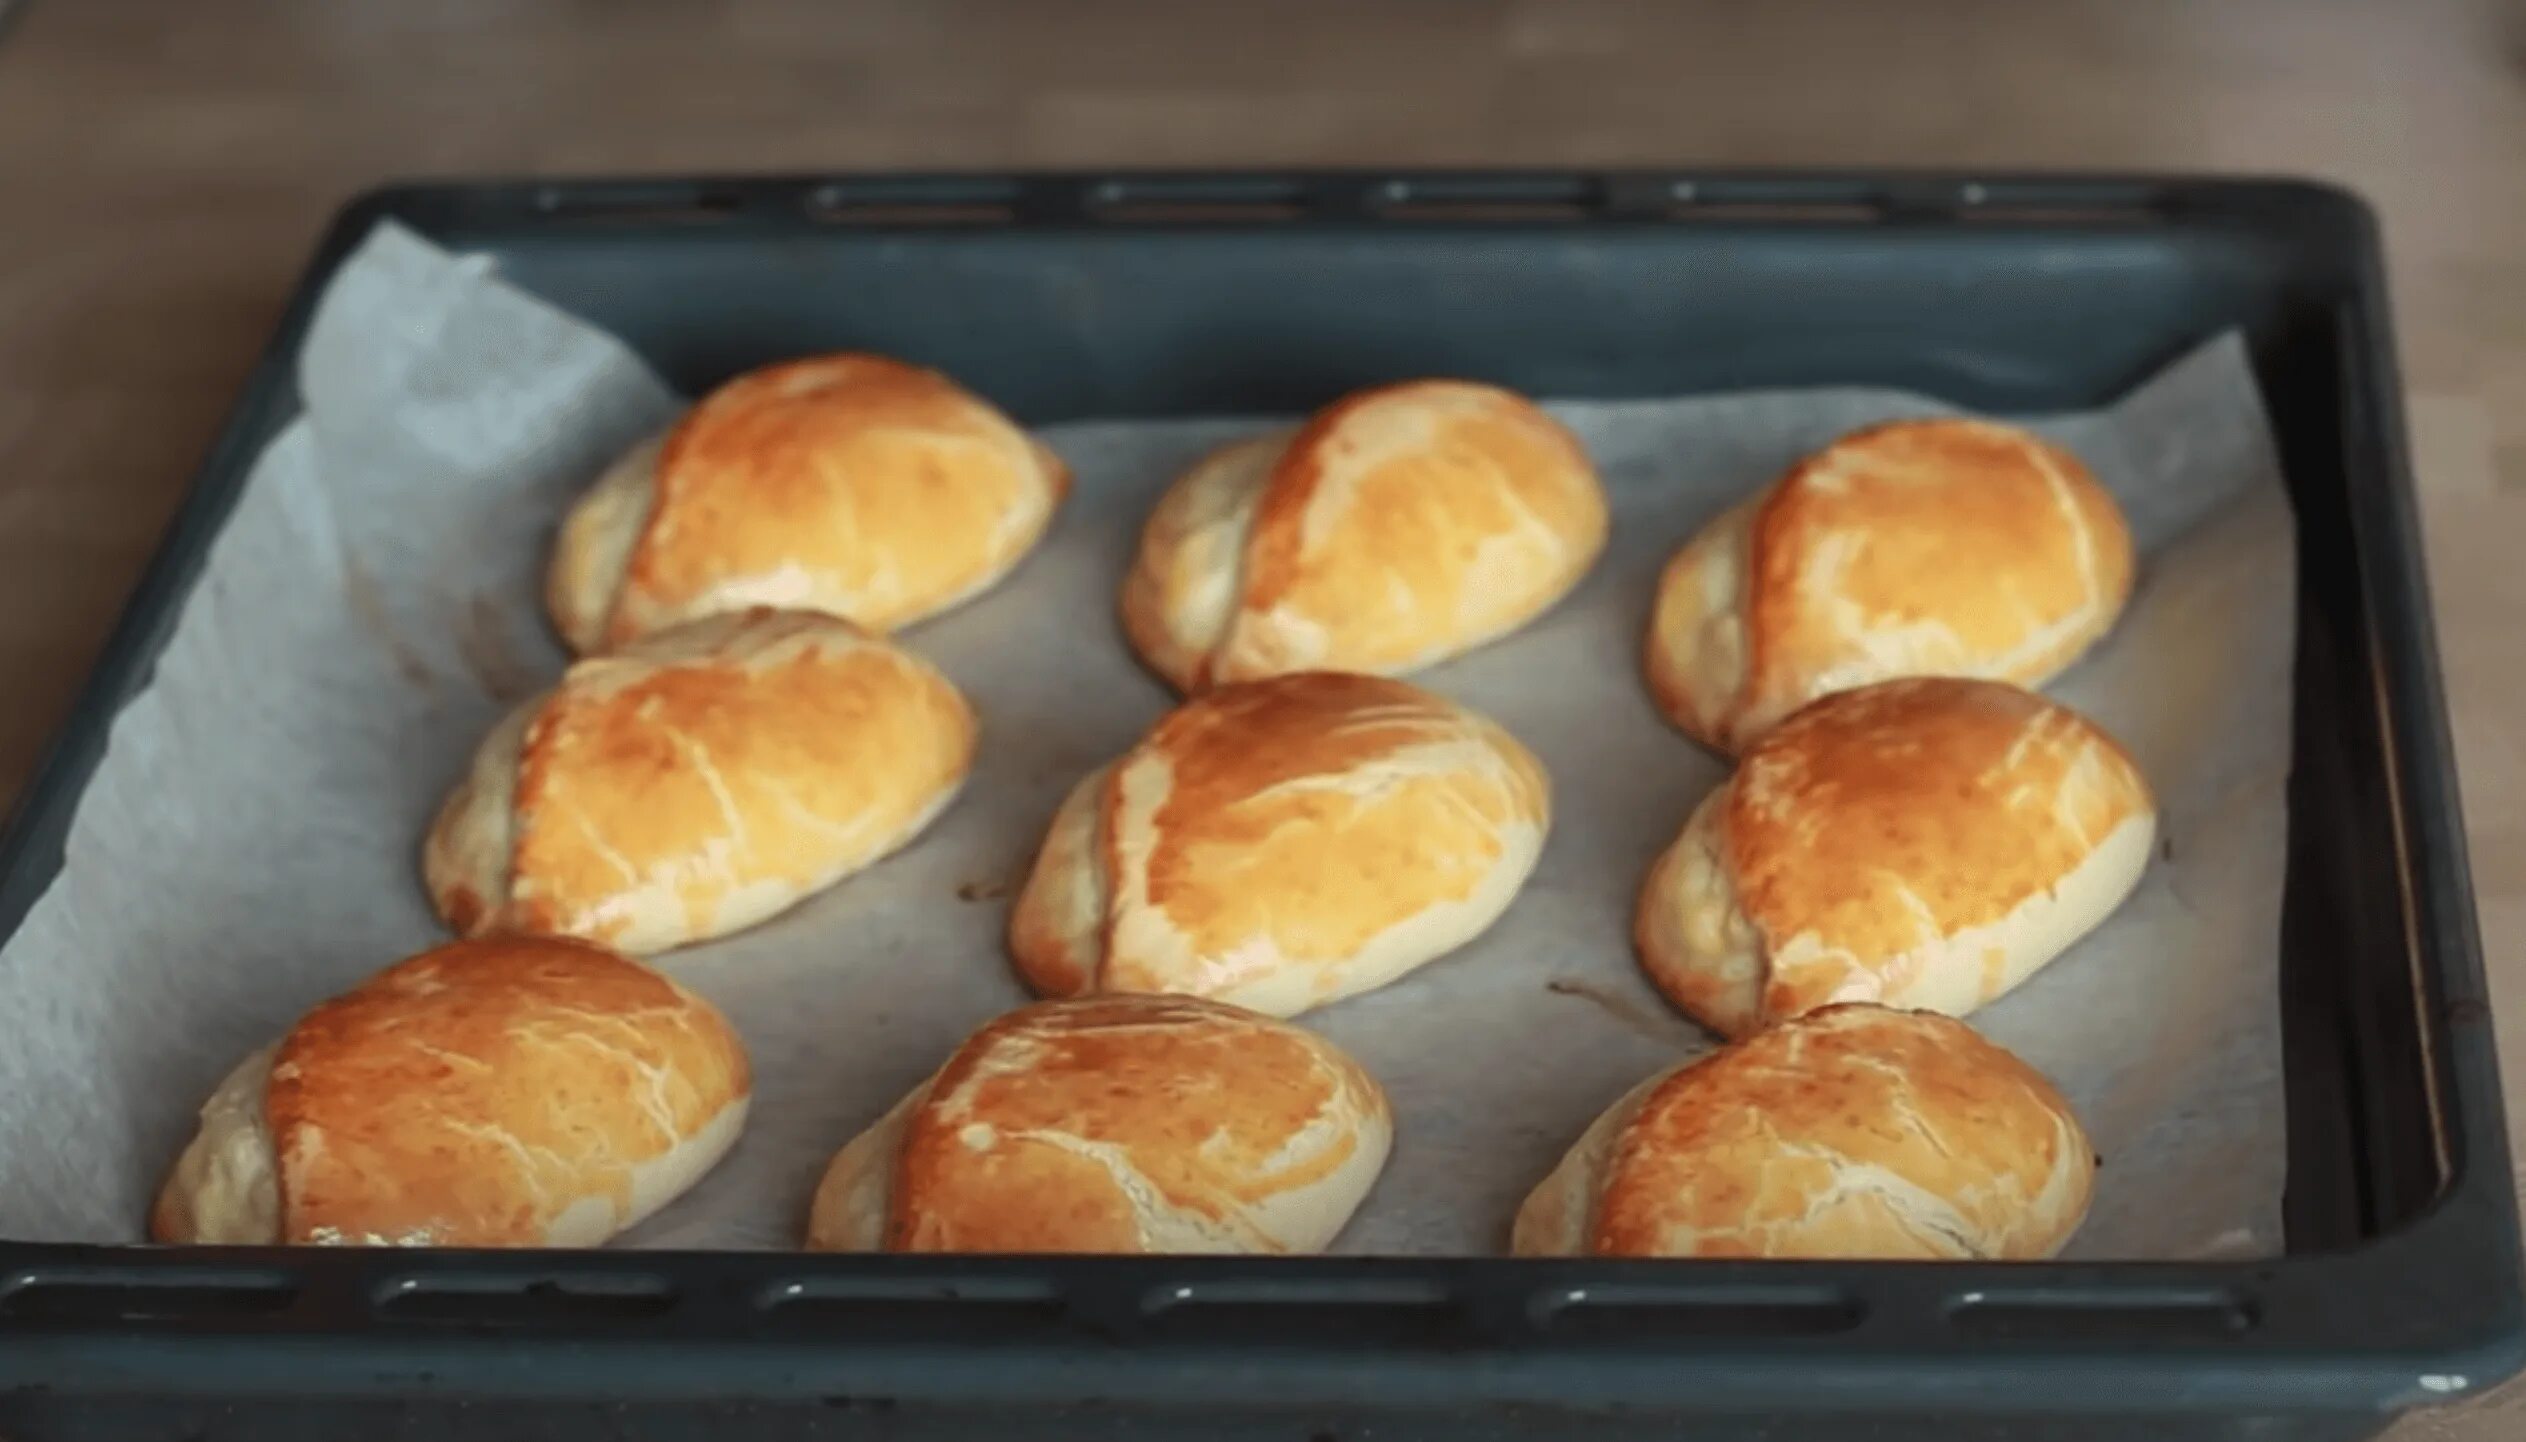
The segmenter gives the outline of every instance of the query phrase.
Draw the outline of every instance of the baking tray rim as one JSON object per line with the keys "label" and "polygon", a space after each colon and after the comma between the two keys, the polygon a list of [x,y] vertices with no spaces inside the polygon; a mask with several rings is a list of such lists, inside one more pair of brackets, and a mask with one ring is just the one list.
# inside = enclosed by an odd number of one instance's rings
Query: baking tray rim
{"label": "baking tray rim", "polygon": [[[2087,225],[2179,217],[2324,232],[2350,256],[2343,409],[2370,432],[2350,499],[2415,973],[2449,1166],[2445,1188],[2414,1217],[2351,1248],[2244,1263],[1949,1264],[1544,1262],[1509,1259],[855,1258],[760,1253],[388,1252],[97,1247],[0,1241],[0,1389],[379,1394],[437,1385],[510,1396],[880,1396],[968,1403],[1102,1393],[1161,1403],[1127,1341],[1184,1334],[1151,1299],[1222,1292],[1295,1318],[1363,1304],[1395,1314],[1372,1350],[1377,1399],[1409,1398],[1415,1367],[1429,1367],[1427,1401],[1528,1401],[1566,1396],[1550,1369],[1582,1356],[1607,1406],[1673,1404],[1681,1389],[1672,1350],[1560,1338],[1543,1322],[1592,1295],[1652,1313],[1720,1318],[1854,1309],[1852,1322],[1679,1338],[1729,1366],[1691,1369],[1691,1405],[1846,1409],[1931,1400],[1942,1409],[2023,1408],[2002,1390],[1954,1390],[1982,1361],[2043,1369],[2043,1407],[2085,1411],[2291,1407],[2398,1408],[2478,1389],[2526,1364],[2526,1296],[2478,1285],[2484,1270],[2517,1271],[2518,1235],[2489,1015],[2392,349],[2377,223],[2365,201],[2334,184],[2285,178],[1690,169],[1622,171],[1129,171],[422,182],[367,191],[337,213],[72,707],[0,831],[0,927],[11,933],[60,865],[60,841],[120,707],[141,689],[273,422],[295,405],[294,357],[326,281],[373,224],[391,218],[422,231],[549,218],[689,231],[694,214],[814,225],[845,186],[903,198],[914,210],[866,226],[910,234],[975,222],[919,213],[924,197],[991,194],[1005,224],[1155,231],[1236,228],[1236,204],[1297,206],[1302,223],[1456,225],[1508,231],[1591,223],[1872,226],[1947,222],[1974,208],[2005,225]],[[985,1378],[942,1363],[973,1355],[974,1339],[887,1346],[842,1326],[781,1333],[779,1297],[900,1300],[923,1278],[934,1296],[1050,1301],[1023,1343],[993,1349]],[[1277,1346],[1212,1359],[1198,1342],[1166,1349],[1186,1402],[1361,1394],[1359,1339],[1319,1341],[1295,1325]],[[496,1323],[504,1298],[563,1298],[525,1325],[464,1328],[469,1294]],[[2016,1331],[1957,1347],[1956,1317],[2020,1312]],[[456,1303],[404,1320],[389,1303],[454,1280]],[[519,1365],[516,1342],[569,1338],[563,1355]],[[2364,1298],[2356,1352],[2329,1310]],[[721,1282],[658,1292],[637,1280],[714,1273]],[[1198,213],[1114,202],[1174,192]]]}

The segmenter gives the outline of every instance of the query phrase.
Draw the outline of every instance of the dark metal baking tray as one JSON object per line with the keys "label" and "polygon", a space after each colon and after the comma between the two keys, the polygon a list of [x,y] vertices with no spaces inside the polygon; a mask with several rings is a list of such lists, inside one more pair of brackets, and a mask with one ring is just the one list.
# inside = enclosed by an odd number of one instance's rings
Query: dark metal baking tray
{"label": "dark metal baking tray", "polygon": [[1630,172],[869,177],[426,185],[372,193],[338,217],[70,719],[0,839],[0,927],[13,928],[58,868],[63,837],[116,710],[140,688],[259,450],[297,407],[289,363],[326,276],[380,219],[495,257],[512,280],[617,333],[687,392],[774,356],[847,345],[910,353],[954,372],[1025,420],[1303,410],[1348,387],[1409,375],[1462,372],[1563,398],[1662,395],[1760,386],[1884,384],[2001,412],[2091,407],[2224,328],[2247,332],[2298,517],[2301,565],[2283,972],[2289,1126],[2286,1257],[2249,1263],[1956,1265],[1196,1259],[862,1258],[755,1254],[323,1252],[0,1245],[0,1436],[338,1436],[802,1434],[1292,1437],[2316,1437],[2368,1435],[2397,1410],[2475,1390],[2516,1369],[2526,1345],[2515,1207],[2373,219],[2352,196],[2280,180]]}

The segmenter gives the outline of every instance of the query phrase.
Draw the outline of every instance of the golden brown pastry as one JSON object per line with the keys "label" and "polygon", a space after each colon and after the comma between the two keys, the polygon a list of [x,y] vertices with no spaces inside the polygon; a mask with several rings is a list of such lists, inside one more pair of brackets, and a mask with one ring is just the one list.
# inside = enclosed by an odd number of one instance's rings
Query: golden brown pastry
{"label": "golden brown pastry", "polygon": [[450,943],[406,960],[309,1012],[276,1043],[249,1055],[202,1108],[200,1129],[168,1177],[151,1216],[151,1237],[165,1243],[594,1247],[653,1213],[708,1171],[734,1143],[747,1115],[751,1079],[741,1040],[711,1005],[649,969],[604,949],[559,939],[504,938]]}
{"label": "golden brown pastry", "polygon": [[437,817],[424,846],[425,882],[441,916],[460,934],[513,931],[574,936],[646,954],[726,934],[763,920],[907,843],[949,803],[968,771],[975,744],[975,717],[953,686],[923,660],[840,619],[813,613],[761,611],[698,621],[572,666],[555,689],[522,705],[491,733]]}
{"label": "golden brown pastry", "polygon": [[788,361],[741,375],[705,397],[669,431],[630,450],[576,504],[561,527],[548,579],[546,600],[559,632],[578,652],[596,652],[693,619],[764,605],[822,612],[888,631],[965,601],[1003,578],[1039,539],[1070,484],[1057,457],[995,409],[935,372],[876,355],[845,353]]}
{"label": "golden brown pastry", "polygon": [[2073,1235],[2089,1206],[2097,1158],[2068,1103],[2040,1073],[1963,1024],[1934,1014],[1846,1004],[1809,1014],[1654,1076],[1604,1113],[1528,1198],[1516,1217],[1511,1249],[1519,1256],[1702,1257],[2023,1261],[2051,1256]]}
{"label": "golden brown pastry", "polygon": [[1188,997],[1114,996],[1039,1003],[999,1017],[961,1045],[940,1070],[834,1157],[813,1200],[806,1245],[813,1250],[949,1252],[1313,1253],[1330,1243],[1381,1172],[1391,1141],[1390,1107],[1377,1082],[1329,1042],[1303,1029],[1218,1003]]}
{"label": "golden brown pastry", "polygon": [[1772,485],[1706,527],[1670,561],[1661,578],[1645,649],[1647,680],[1659,707],[1687,734],[1733,752],[1808,700],[1839,690],[1906,675],[1956,675],[2041,685],[2110,629],[2130,594],[2133,546],[2121,511],[2074,455],[2023,430],[1980,420],[1895,421],[1857,431],[1799,463]]}
{"label": "golden brown pastry", "polygon": [[1335,402],[1298,428],[1229,445],[1199,462],[1167,492],[1148,521],[1120,603],[1125,632],[1146,662],[1181,691],[1314,668],[1398,675],[1469,650],[1518,629],[1576,586],[1603,547],[1608,523],[1603,492],[1588,458],[1568,432],[1529,401],[1499,387],[1433,379],[1365,390]]}
{"label": "golden brown pastry", "polygon": [[1010,942],[1021,973],[1039,993],[1169,992],[1209,996],[1282,1017],[1386,984],[1478,935],[1504,912],[1536,862],[1548,826],[1548,781],[1536,758],[1493,721],[1399,681],[1336,673],[1301,673],[1216,688],[1178,707],[1122,758],[1081,780],[1061,806],[1011,917]]}
{"label": "golden brown pastry", "polygon": [[1635,936],[1647,975],[1673,1001],[1714,1030],[1733,1037],[1834,1002],[1866,1001],[1963,1015],[2008,991],[2104,920],[2135,888],[2151,853],[2156,815],[2152,794],[2133,761],[2110,736],[2077,712],[2005,683],[1918,677],[1834,694],[1803,708],[1746,750],[1734,775],[1704,799],[1644,884]]}

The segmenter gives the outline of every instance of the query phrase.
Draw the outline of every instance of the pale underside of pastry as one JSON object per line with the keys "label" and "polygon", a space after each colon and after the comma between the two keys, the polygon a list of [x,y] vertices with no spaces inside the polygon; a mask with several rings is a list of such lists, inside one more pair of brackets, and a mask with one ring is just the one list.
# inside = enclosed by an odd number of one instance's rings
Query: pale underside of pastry
{"label": "pale underside of pastry", "polygon": [[709,1170],[733,1144],[746,1119],[751,1080],[742,1042],[709,1004],[638,964],[601,949],[558,939],[502,938],[452,943],[403,962],[312,1011],[277,1042],[246,1057],[203,1106],[199,1130],[170,1173],[152,1215],[152,1238],[167,1243],[449,1246],[595,1246],[654,1212]]}
{"label": "pale underside of pastry", "polygon": [[2049,1080],[1963,1024],[1937,1015],[1849,1004],[1811,1013],[1649,1078],[1602,1114],[1528,1198],[1515,1219],[1511,1250],[1521,1256],[2026,1260],[2053,1256],[2075,1231],[2091,1200],[2096,1159],[2078,1119]]}
{"label": "pale underside of pastry", "polygon": [[1381,1170],[1391,1143],[1390,1109],[1379,1085],[1331,1043],[1299,1028],[1229,1006],[1187,997],[1113,996],[1040,1003],[1000,1017],[963,1044],[944,1066],[836,1155],[813,1198],[806,1245],[816,1250],[1164,1253],[1311,1253],[1326,1247],[1353,1213]]}
{"label": "pale underside of pastry", "polygon": [[1170,712],[1130,753],[1079,782],[1059,809],[1011,918],[1010,943],[1021,972],[1040,993],[1169,992],[1207,996],[1281,1017],[1385,985],[1477,936],[1503,913],[1536,863],[1548,825],[1549,785],[1533,754],[1487,718],[1399,681],[1338,673],[1303,673],[1217,688]]}
{"label": "pale underside of pastry", "polygon": [[1602,487],[1578,442],[1533,403],[1495,386],[1424,380],[1359,392],[1323,410],[1299,428],[1232,444],[1201,460],[1166,493],[1148,521],[1120,602],[1125,631],[1146,662],[1180,690],[1311,669],[1399,675],[1482,645],[1526,624],[1577,585],[1604,546],[1608,521]]}
{"label": "pale underside of pastry", "polygon": [[952,800],[969,769],[975,745],[975,717],[951,684],[923,660],[840,619],[807,612],[750,612],[700,621],[573,665],[555,690],[526,703],[491,733],[441,811],[424,846],[425,880],[441,915],[461,934],[513,931],[574,936],[643,954],[688,944],[756,924],[907,844]]}
{"label": "pale underside of pastry", "polygon": [[1836,691],[1912,674],[1972,677],[2038,685],[2065,668],[2111,628],[2129,596],[2134,564],[2129,530],[2113,499],[2071,453],[2016,428],[1980,420],[1890,422],[1845,436],[1710,524],[1677,553],[1661,576],[1643,655],[1649,687],[1660,708],[1684,731],[1722,750],[1738,751],[1801,704]]}
{"label": "pale underside of pastry", "polygon": [[1705,1024],[1731,1037],[1834,1002],[1867,1001],[1963,1016],[2012,989],[2103,921],[2137,886],[2154,847],[2156,804],[2134,761],[2103,729],[2071,709],[2003,683],[1920,677],[1833,694],[1796,713],[1746,751],[1735,774],[1702,801],[1641,891],[1634,932],[1645,971],[1665,994]]}
{"label": "pale underside of pastry", "polygon": [[1068,488],[1069,474],[1058,458],[995,409],[934,372],[875,355],[846,353],[792,361],[746,373],[711,393],[670,430],[631,449],[575,505],[561,527],[547,583],[547,602],[557,628],[575,650],[591,654],[699,618],[759,607],[820,611],[884,632],[965,602],[1005,577],[1039,540]]}

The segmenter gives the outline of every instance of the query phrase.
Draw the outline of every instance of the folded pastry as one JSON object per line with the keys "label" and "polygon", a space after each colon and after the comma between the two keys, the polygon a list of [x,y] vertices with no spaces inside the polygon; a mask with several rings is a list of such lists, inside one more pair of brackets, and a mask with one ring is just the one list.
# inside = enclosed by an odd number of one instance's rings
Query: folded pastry
{"label": "folded pastry", "polygon": [[2134,569],[2131,536],[2115,502],[2071,453],[2018,428],[1984,421],[1946,419],[1887,423],[1852,433],[1808,458],[1697,534],[1668,564],[1660,580],[1645,649],[1647,681],[1660,708],[1687,733],[1723,750],[1736,751],[1807,700],[1839,690],[1906,675],[1955,675],[2038,685],[2066,667],[2111,628],[2128,598]]}
{"label": "folded pastry", "polygon": [[2135,763],[2109,735],[2075,711],[2004,683],[1917,677],[1834,694],[1804,707],[1747,749],[1732,777],[1704,799],[1649,875],[1639,900],[1634,934],[1647,976],[1675,1003],[1718,1032],[1735,1036],[1837,1001],[1868,1001],[1963,1015],[2008,991],[2104,920],[2136,887],[2153,847],[2156,805]]}
{"label": "folded pastry", "polygon": [[1329,1042],[1301,1028],[1218,1003],[1188,997],[1112,996],[1039,1003],[999,1017],[961,1045],[940,1070],[835,1156],[814,1196],[806,1243],[813,1250],[1165,1253],[1312,1253],[1329,1244],[1382,1170],[1392,1138],[1388,1101],[1376,1081]]}
{"label": "folded pastry", "polygon": [[975,717],[954,687],[925,661],[842,620],[815,613],[759,611],[698,621],[573,665],[555,689],[524,704],[489,734],[424,842],[424,877],[439,914],[460,934],[513,931],[574,936],[645,954],[723,935],[763,920],[907,843],[949,803],[968,771],[975,744]]}
{"label": "folded pastry", "polygon": [[1811,1013],[1654,1076],[1608,1108],[1528,1198],[1516,1217],[1511,1249],[1519,1256],[2038,1260],[2058,1252],[2087,1214],[2097,1162],[2088,1139],[2066,1101],[2041,1074],[1961,1023],[1933,1014],[1845,1004]]}
{"label": "folded pastry", "polygon": [[1282,1017],[1383,985],[1473,938],[1503,913],[1535,864],[1548,826],[1548,781],[1537,759],[1495,722],[1400,681],[1337,673],[1301,673],[1214,688],[1166,715],[1129,753],[1080,782],[1060,807],[1011,917],[1010,941],[1019,969],[1039,993],[1170,992],[1209,996]]}
{"label": "folded pastry", "polygon": [[1568,432],[1531,402],[1504,389],[1467,382],[1429,380],[1365,390],[1335,402],[1295,429],[1232,444],[1203,459],[1173,485],[1150,516],[1120,602],[1125,633],[1147,663],[1181,691],[1312,668],[1396,675],[1457,655],[1521,627],[1573,588],[1601,551],[1608,530],[1605,499],[1589,459]]}
{"label": "folded pastry", "polygon": [[597,947],[561,939],[503,938],[454,942],[408,959],[312,1010],[275,1043],[245,1058],[202,1108],[200,1129],[167,1178],[151,1216],[151,1237],[165,1243],[594,1247],[654,1212],[717,1164],[742,1130],[751,1091],[747,1057],[737,1034],[710,1004],[636,962]]}
{"label": "folded pastry", "polygon": [[1070,483],[1061,461],[994,408],[936,372],[872,354],[844,353],[778,363],[740,376],[709,394],[668,431],[631,449],[575,504],[561,528],[548,577],[547,603],[562,637],[585,654],[698,618],[761,606],[821,611],[879,630],[893,629],[971,598],[1004,577],[1039,539]]}

